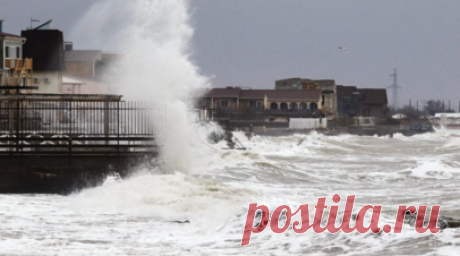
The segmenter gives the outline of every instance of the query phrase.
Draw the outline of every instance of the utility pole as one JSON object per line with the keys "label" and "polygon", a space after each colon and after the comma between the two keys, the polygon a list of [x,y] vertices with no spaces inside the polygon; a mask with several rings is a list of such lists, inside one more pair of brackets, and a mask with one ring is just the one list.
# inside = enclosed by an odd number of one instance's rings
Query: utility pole
{"label": "utility pole", "polygon": [[386,88],[388,88],[392,89],[392,101],[393,108],[397,109],[399,106],[399,91],[401,87],[398,85],[397,80],[397,71],[395,67],[394,72],[392,75],[390,75],[393,79],[393,84],[390,86]]}

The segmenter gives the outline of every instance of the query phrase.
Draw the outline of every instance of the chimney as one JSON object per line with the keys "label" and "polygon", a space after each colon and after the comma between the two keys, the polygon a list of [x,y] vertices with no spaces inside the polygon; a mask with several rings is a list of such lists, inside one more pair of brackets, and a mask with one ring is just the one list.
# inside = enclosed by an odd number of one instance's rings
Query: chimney
{"label": "chimney", "polygon": [[65,42],[64,45],[65,51],[72,51],[73,49],[73,43],[71,42]]}
{"label": "chimney", "polygon": [[2,27],[3,23],[4,20],[2,19],[0,19],[0,33],[4,32],[3,31]]}

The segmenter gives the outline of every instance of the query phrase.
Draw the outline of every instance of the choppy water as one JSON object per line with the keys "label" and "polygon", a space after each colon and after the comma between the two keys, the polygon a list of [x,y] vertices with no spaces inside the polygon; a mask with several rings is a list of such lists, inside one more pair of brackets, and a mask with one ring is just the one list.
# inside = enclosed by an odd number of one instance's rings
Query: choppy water
{"label": "choppy water", "polygon": [[[393,224],[398,205],[441,205],[441,215],[460,217],[459,195],[460,161],[460,133],[439,132],[411,137],[396,136],[392,139],[381,137],[359,137],[346,135],[335,137],[326,137],[318,134],[281,137],[254,137],[250,142],[241,134],[235,134],[249,149],[245,151],[223,150],[224,144],[208,145],[202,153],[200,168],[190,170],[190,174],[162,175],[144,171],[127,180],[108,179],[103,186],[87,190],[68,196],[44,195],[0,195],[0,255],[246,255],[300,255],[457,255],[460,251],[460,229],[447,229],[437,234],[417,234],[412,227],[405,225],[401,234],[315,233],[310,230],[303,234],[297,234],[290,230],[282,234],[274,234],[267,228],[264,232],[252,235],[250,246],[240,247],[248,204],[252,202],[268,204],[271,208],[283,204],[294,206],[307,203],[314,206],[318,197],[327,197],[330,204],[332,195],[337,193],[344,197],[354,194],[358,205],[370,204],[383,206],[382,223]],[[185,219],[190,223],[176,223]]]}

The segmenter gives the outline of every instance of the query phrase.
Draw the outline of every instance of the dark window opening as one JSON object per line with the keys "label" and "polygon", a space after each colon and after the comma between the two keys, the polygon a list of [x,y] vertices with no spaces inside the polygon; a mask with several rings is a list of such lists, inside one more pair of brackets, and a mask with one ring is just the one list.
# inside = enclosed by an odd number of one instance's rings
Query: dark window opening
{"label": "dark window opening", "polygon": [[310,105],[310,109],[313,110],[317,110],[318,108],[317,104],[315,103],[311,103]]}
{"label": "dark window opening", "polygon": [[302,102],[301,104],[300,102],[300,107],[298,107],[302,110],[307,110],[307,108],[308,108],[306,103]]}
{"label": "dark window opening", "polygon": [[346,104],[345,109],[347,111],[351,111],[352,107],[351,109],[351,104]]}
{"label": "dark window opening", "polygon": [[11,47],[7,46],[5,48],[5,58],[9,58],[10,56],[10,51],[9,53],[10,48]]}
{"label": "dark window opening", "polygon": [[274,109],[274,110],[278,109],[278,104],[273,102],[273,103],[270,104],[270,109]]}
{"label": "dark window opening", "polygon": [[257,111],[258,110],[262,110],[263,109],[263,105],[262,102],[258,101],[256,104]]}

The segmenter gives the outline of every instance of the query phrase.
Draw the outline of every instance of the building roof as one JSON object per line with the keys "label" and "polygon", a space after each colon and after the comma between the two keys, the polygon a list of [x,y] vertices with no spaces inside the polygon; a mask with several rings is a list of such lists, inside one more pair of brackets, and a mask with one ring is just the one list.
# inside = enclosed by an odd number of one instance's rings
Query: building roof
{"label": "building roof", "polygon": [[386,104],[388,103],[386,89],[379,89],[367,88],[365,89],[358,89],[358,90],[360,94],[364,94],[363,101],[364,104]]}
{"label": "building roof", "polygon": [[100,94],[41,94],[11,94],[9,95],[0,95],[0,101],[82,101],[86,102],[91,101],[100,101],[111,102],[120,101],[123,96],[122,95]]}
{"label": "building roof", "polygon": [[241,94],[240,92],[239,98],[244,99],[264,99],[266,94],[274,90],[255,90],[249,89],[251,90],[241,90]]}
{"label": "building roof", "polygon": [[355,86],[349,86],[337,85],[336,87],[337,93],[337,97],[341,98],[346,97],[350,97],[354,94],[353,93],[358,91],[357,87]]}
{"label": "building roof", "polygon": [[268,90],[267,95],[269,101],[318,101],[321,95],[322,94],[320,90]]}
{"label": "building roof", "polygon": [[20,37],[22,36],[6,33],[0,32],[0,36],[11,37],[22,38],[24,37]]}
{"label": "building roof", "polygon": [[122,52],[102,52],[102,53],[101,57],[102,61],[106,61],[110,62],[111,61],[116,61],[120,60],[124,57],[124,53]]}
{"label": "building roof", "polygon": [[66,76],[63,76],[62,80],[62,84],[63,84],[80,85],[85,84],[85,83],[77,79]]}
{"label": "building roof", "polygon": [[88,62],[92,62],[97,60],[101,58],[102,51],[98,50],[74,50],[70,51],[65,51],[65,61],[73,61]]}
{"label": "building roof", "polygon": [[243,90],[240,88],[226,87],[228,88],[214,88],[209,91],[205,96],[211,98],[229,98],[252,99],[264,99],[266,94],[270,101],[316,101],[320,98],[321,94],[321,90],[276,90],[272,89],[260,90]]}
{"label": "building roof", "polygon": [[447,118],[460,118],[460,113],[436,113],[434,117],[436,118],[440,118],[444,116]]}
{"label": "building roof", "polygon": [[51,28],[51,24],[52,20],[53,19],[49,20],[42,24],[32,29],[37,30],[49,29]]}
{"label": "building roof", "polygon": [[403,119],[407,118],[407,115],[406,115],[402,113],[398,113],[391,116],[393,117],[391,118],[396,119]]}
{"label": "building roof", "polygon": [[208,92],[207,92],[205,96],[208,97],[219,97],[234,98],[238,98],[240,94],[241,90],[240,88],[226,87],[228,88],[213,88]]}

